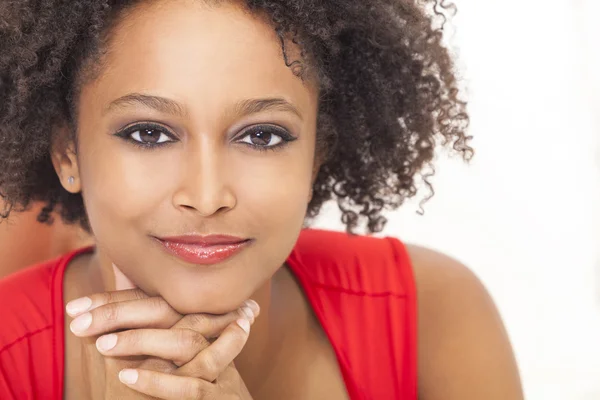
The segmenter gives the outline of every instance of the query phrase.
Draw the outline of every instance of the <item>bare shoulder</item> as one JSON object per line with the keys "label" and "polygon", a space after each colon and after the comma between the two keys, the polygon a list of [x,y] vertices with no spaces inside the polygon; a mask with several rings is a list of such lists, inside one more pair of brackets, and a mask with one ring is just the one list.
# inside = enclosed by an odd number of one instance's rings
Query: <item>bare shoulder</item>
{"label": "bare shoulder", "polygon": [[408,245],[407,249],[412,261],[417,288],[419,320],[419,399],[424,400],[522,400],[523,396],[518,371],[513,353],[504,325],[488,292],[474,273],[461,263],[443,254],[423,247]]}

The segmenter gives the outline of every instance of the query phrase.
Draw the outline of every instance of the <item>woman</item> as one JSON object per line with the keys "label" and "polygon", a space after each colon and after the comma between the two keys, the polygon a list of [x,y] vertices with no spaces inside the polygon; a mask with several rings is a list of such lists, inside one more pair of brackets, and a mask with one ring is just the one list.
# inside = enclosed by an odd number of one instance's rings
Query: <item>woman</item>
{"label": "woman", "polygon": [[381,231],[384,221],[381,213],[415,194],[415,175],[429,161],[440,138],[467,157],[465,105],[457,99],[452,62],[426,10],[408,1],[86,1],[4,2],[1,23],[0,187],[8,204],[21,205],[42,199],[68,222],[78,222],[94,234],[95,245],[5,279],[0,285],[0,310],[6,321],[0,329],[0,398],[135,399],[344,399],[505,400],[522,398],[516,366],[504,328],[487,293],[464,266],[440,254],[398,241],[302,229],[305,219],[315,216],[325,200],[337,199],[349,232],[364,224],[369,232]]}

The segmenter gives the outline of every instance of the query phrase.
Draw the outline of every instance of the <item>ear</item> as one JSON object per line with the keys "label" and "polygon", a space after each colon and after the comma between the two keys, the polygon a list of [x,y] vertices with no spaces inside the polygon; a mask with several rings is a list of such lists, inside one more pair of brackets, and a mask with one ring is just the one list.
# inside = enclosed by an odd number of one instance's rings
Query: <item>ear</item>
{"label": "ear", "polygon": [[63,187],[70,193],[77,193],[81,191],[80,175],[74,140],[67,139],[68,135],[66,129],[62,129],[56,137],[51,147],[51,157],[54,168],[60,180]]}

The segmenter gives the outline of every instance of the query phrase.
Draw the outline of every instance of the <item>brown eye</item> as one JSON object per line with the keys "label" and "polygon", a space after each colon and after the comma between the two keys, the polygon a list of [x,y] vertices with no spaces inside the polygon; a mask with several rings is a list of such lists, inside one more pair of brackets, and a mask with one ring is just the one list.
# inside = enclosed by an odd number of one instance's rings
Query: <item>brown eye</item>
{"label": "brown eye", "polygon": [[172,131],[164,125],[152,122],[139,122],[122,129],[113,135],[136,146],[146,149],[156,149],[164,145],[179,141],[177,134]]}
{"label": "brown eye", "polygon": [[294,137],[282,129],[269,126],[257,126],[249,129],[239,142],[241,142],[259,148],[273,148],[284,144],[295,139]]}
{"label": "brown eye", "polygon": [[[269,132],[262,130],[258,130],[253,132],[249,136],[251,143],[258,146],[267,146],[277,144],[277,139],[282,140],[278,137]],[[276,143],[272,143],[273,139]]]}
{"label": "brown eye", "polygon": [[143,144],[149,145],[158,144],[166,142],[171,141],[171,138],[161,130],[154,128],[143,128],[131,132],[130,137],[134,140]]}

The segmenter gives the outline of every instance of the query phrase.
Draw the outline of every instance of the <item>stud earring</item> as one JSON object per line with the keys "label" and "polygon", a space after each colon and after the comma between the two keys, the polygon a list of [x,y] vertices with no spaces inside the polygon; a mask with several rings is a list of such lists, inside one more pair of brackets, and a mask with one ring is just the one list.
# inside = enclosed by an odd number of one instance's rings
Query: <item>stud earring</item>
{"label": "stud earring", "polygon": [[68,179],[68,184],[71,185],[73,184],[75,179],[73,178],[75,177],[71,176]]}

